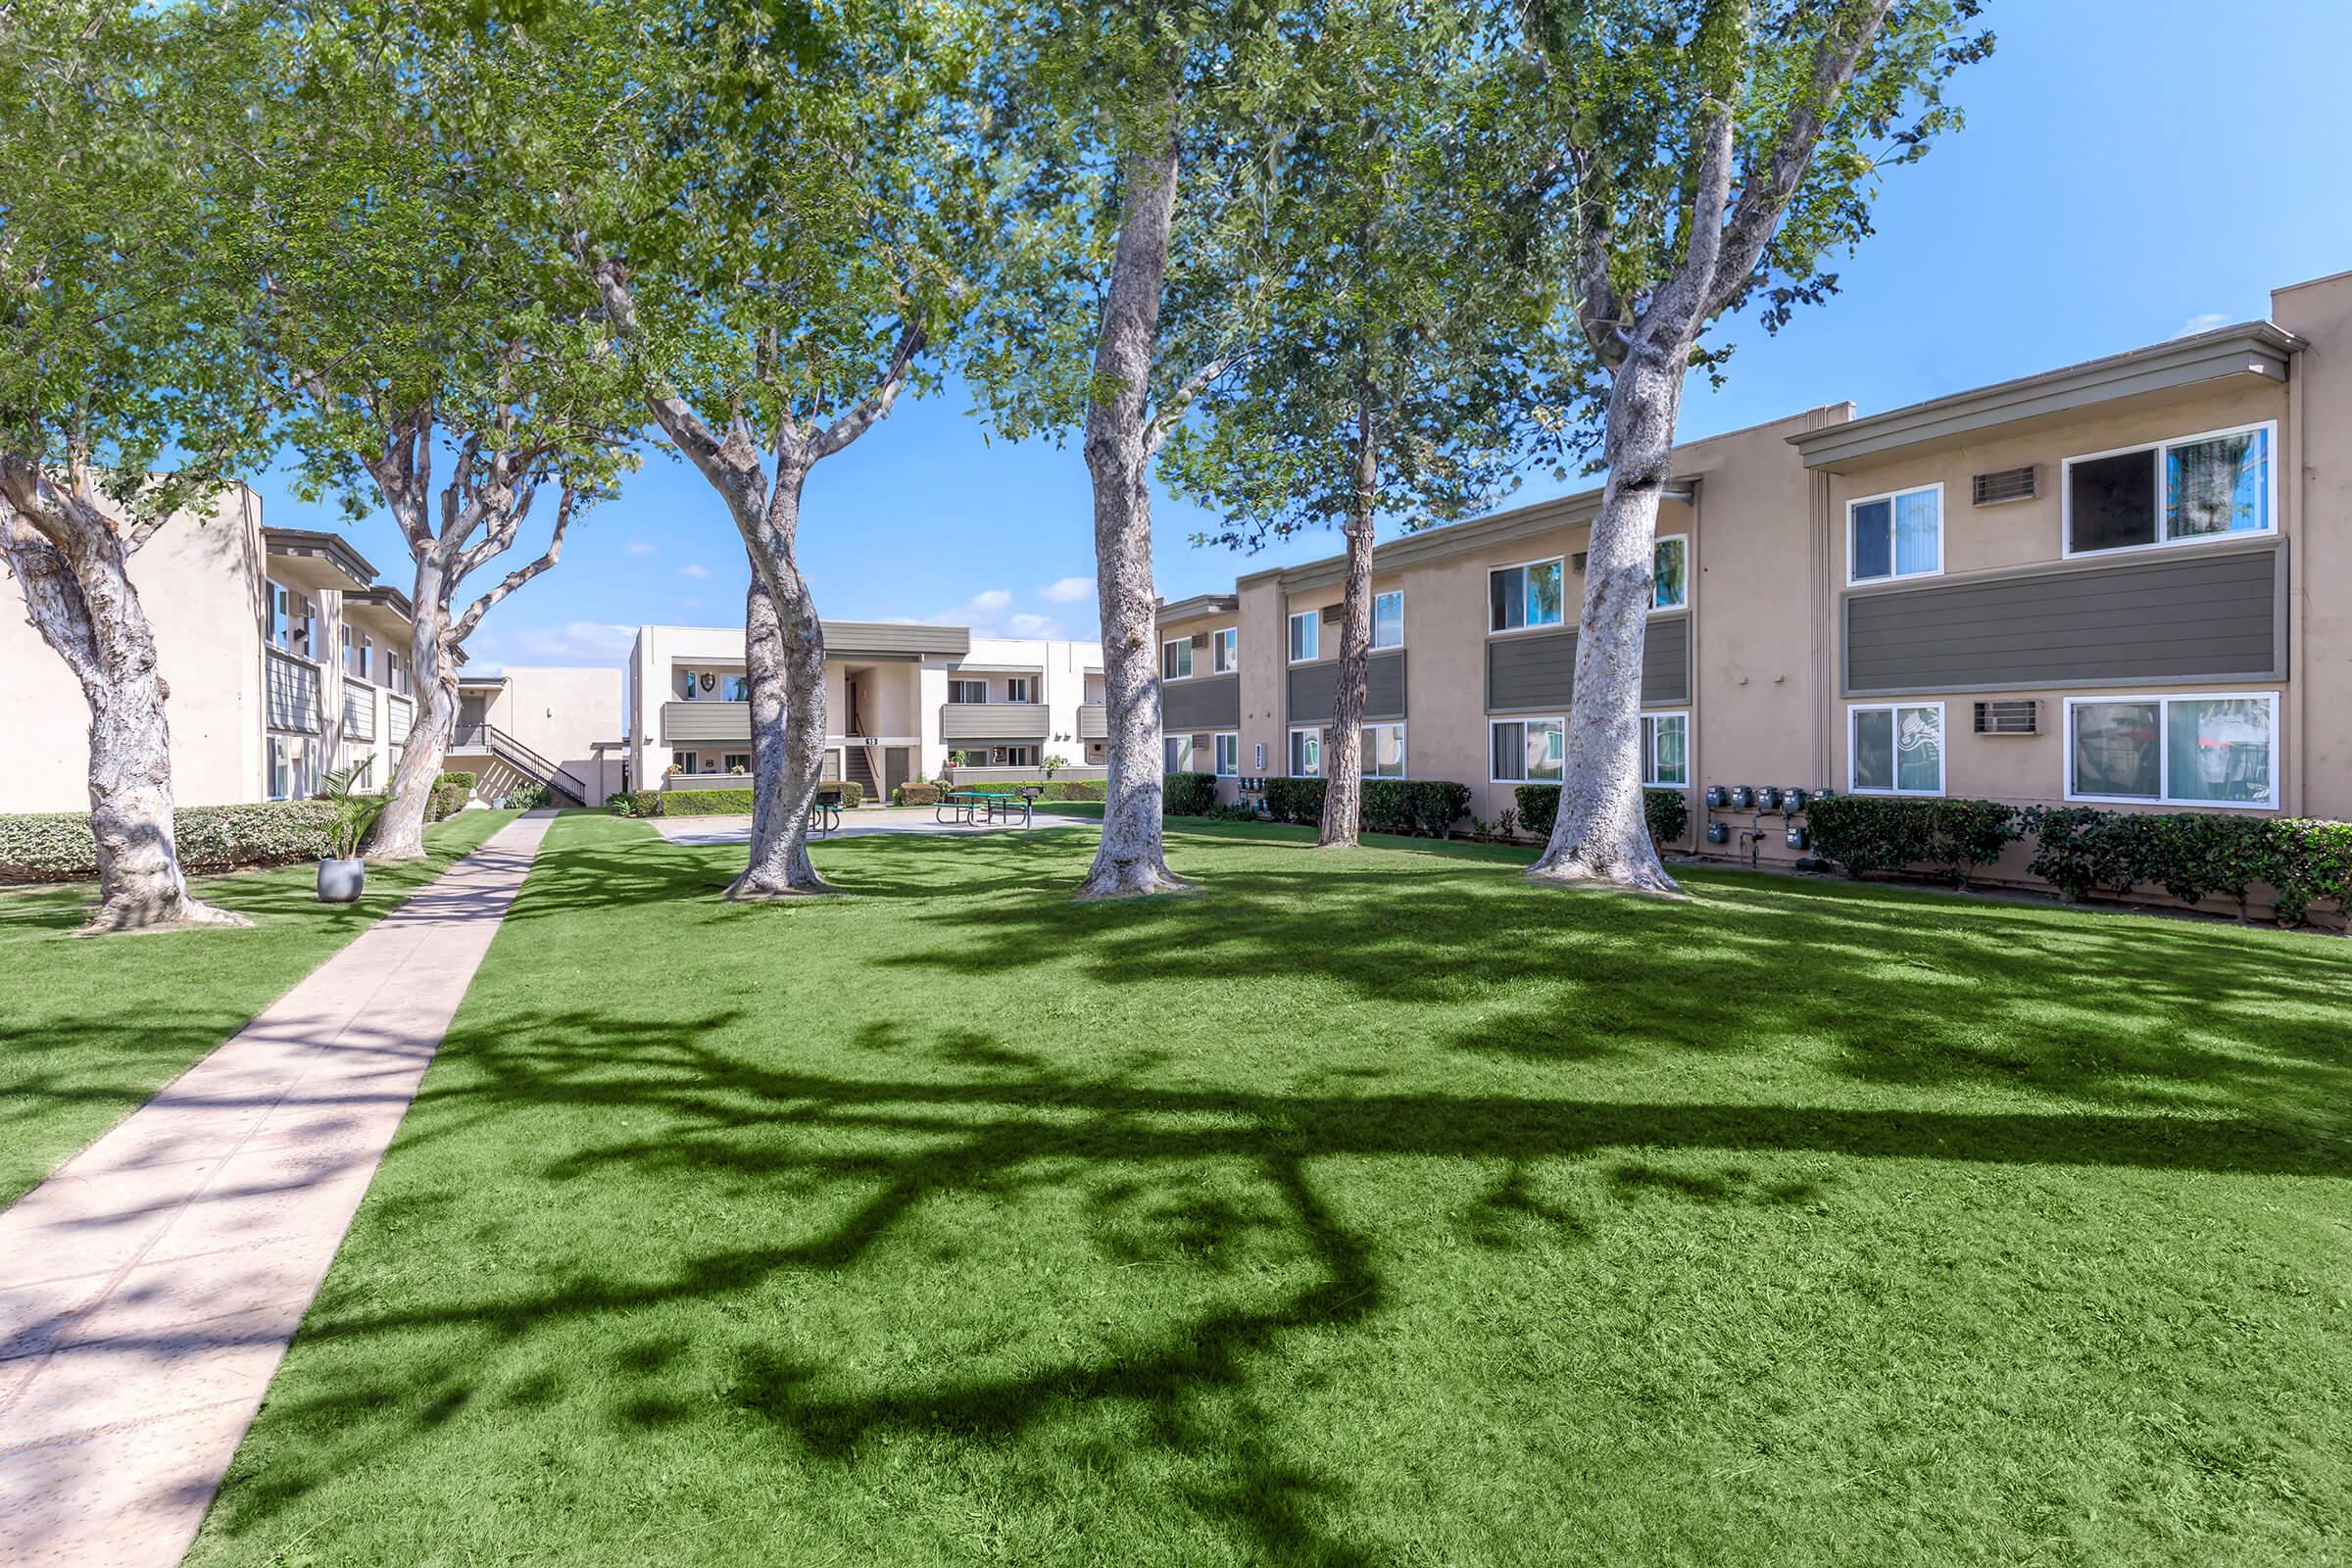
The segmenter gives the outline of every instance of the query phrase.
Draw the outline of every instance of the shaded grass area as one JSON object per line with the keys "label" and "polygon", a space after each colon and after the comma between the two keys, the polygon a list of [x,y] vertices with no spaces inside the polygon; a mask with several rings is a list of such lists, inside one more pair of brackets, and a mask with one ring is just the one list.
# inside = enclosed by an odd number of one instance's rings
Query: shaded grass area
{"label": "shaded grass area", "polygon": [[819,868],[860,896],[780,908],[717,904],[740,850],[668,846],[639,824],[581,816],[556,824],[199,1539],[195,1564],[439,1562],[1045,1564],[2283,1563],[2342,1559],[2352,1501],[2352,1065],[2341,941],[1690,868],[1687,902],[1530,893],[1496,850],[1301,851],[1295,836],[1241,827],[1174,834],[1171,861],[1206,891],[1140,906],[1071,906],[1093,834],[867,837],[817,846]]}
{"label": "shaded grass area", "polygon": [[321,906],[316,899],[316,866],[307,864],[192,879],[202,898],[254,918],[251,929],[205,929],[79,940],[72,936],[97,903],[94,882],[0,891],[0,1204],[14,1200],[255,1016],[339,948],[518,813],[486,809],[463,812],[426,830],[427,859],[395,867],[369,867],[364,899],[352,906]]}

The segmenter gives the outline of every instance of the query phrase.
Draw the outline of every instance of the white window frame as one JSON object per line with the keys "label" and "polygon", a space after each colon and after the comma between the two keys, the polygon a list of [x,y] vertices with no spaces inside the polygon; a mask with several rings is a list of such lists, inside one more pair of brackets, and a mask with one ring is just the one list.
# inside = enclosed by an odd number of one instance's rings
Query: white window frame
{"label": "white window frame", "polygon": [[[1943,798],[1948,795],[1950,730],[1943,701],[1892,700],[1849,704],[1847,710],[1847,788],[1849,794],[1927,799]],[[1856,736],[1859,714],[1866,712],[1886,711],[1891,714],[1905,709],[1932,709],[1937,713],[1939,737],[1937,784],[1934,790],[1909,790],[1890,785],[1886,787],[1863,786],[1856,781],[1857,751]],[[1899,757],[1894,765],[1891,777],[1900,779]]]}
{"label": "white window frame", "polygon": [[[1034,767],[1040,765],[1041,749],[1032,742],[1002,747],[992,748],[992,758],[1001,753],[1004,760],[992,765],[1006,767]],[[1015,760],[1019,754],[1028,754],[1029,760],[1025,761]]]}
{"label": "white window frame", "polygon": [[[1845,505],[1846,587],[1865,587],[1943,575],[1948,515],[1942,481],[1926,484],[1906,486],[1886,492],[1849,499]],[[1888,545],[1889,571],[1885,575],[1864,579],[1857,577],[1854,514],[1859,507],[1883,501],[1888,503],[1890,529],[1893,523],[1893,505],[1898,498],[1933,490],[1937,500],[1936,556],[1935,565],[1928,569],[1904,572],[1894,568],[1894,542],[1890,533]]]}
{"label": "white window frame", "polygon": [[[2227,692],[2183,691],[2157,693],[2078,694],[2065,697],[2061,739],[2064,752],[2064,799],[2070,803],[2184,808],[2195,809],[2271,811],[2279,809],[2279,694],[2278,690]],[[2176,796],[2172,788],[2169,704],[2186,701],[2261,701],[2270,708],[2268,774],[2270,779],[2270,796],[2264,801],[2220,801]],[[2076,783],[2075,709],[2082,704],[2153,703],[2158,709],[2159,794],[2155,797],[2100,795],[2079,792]]]}
{"label": "white window frame", "polygon": [[743,772],[748,775],[752,772],[755,760],[753,753],[728,753],[722,752],[720,760],[721,772],[732,776],[736,771],[735,762],[740,760]]}
{"label": "white window frame", "polygon": [[[1161,644],[1161,679],[1165,682],[1191,679],[1194,674],[1191,636],[1163,640]],[[1171,666],[1179,662],[1170,657],[1170,649],[1183,649],[1182,669],[1171,672]]]}
{"label": "white window frame", "polygon": [[1238,672],[1238,627],[1228,626],[1212,631],[1210,638],[1210,673],[1220,675]]}
{"label": "white window frame", "polygon": [[[1404,618],[1404,606],[1405,592],[1401,587],[1374,593],[1371,620],[1372,633],[1371,650],[1377,652],[1405,647]],[[1393,597],[1397,603],[1397,638],[1396,642],[1385,644],[1378,641],[1379,613],[1379,601]]]}
{"label": "white window frame", "polygon": [[1036,676],[1007,676],[1006,681],[1006,703],[1035,704],[1036,700],[1035,694]]}
{"label": "white window frame", "polygon": [[[1192,731],[1163,733],[1162,739],[1163,762],[1163,772],[1193,772],[1191,754],[1194,749]],[[1171,749],[1182,743],[1185,755],[1184,765],[1178,766],[1172,760]]]}
{"label": "white window frame", "polygon": [[[951,706],[988,706],[988,683],[984,678],[970,677],[952,677],[949,682],[949,692],[948,701]],[[967,689],[977,687],[980,694],[977,700],[956,696],[958,689]]]}
{"label": "white window frame", "polygon": [[[1487,629],[1488,637],[1513,636],[1562,630],[1572,623],[1566,613],[1568,596],[1566,584],[1568,576],[1565,555],[1557,555],[1490,566],[1487,571],[1489,582],[1488,591],[1483,597],[1482,607],[1488,611],[1490,623]],[[1497,628],[1492,624],[1493,605],[1492,577],[1502,572],[1526,569],[1546,564],[1557,564],[1560,568],[1561,598],[1561,619],[1555,622],[1538,623],[1531,622],[1517,627]]]}
{"label": "white window frame", "polygon": [[1215,732],[1212,738],[1212,770],[1215,776],[1222,778],[1239,777],[1240,737],[1237,731]]}
{"label": "white window frame", "polygon": [[[1378,778],[1400,780],[1411,778],[1411,757],[1406,722],[1401,720],[1364,721],[1359,727],[1359,779],[1368,780]],[[1396,775],[1379,774],[1370,765],[1377,755],[1377,747],[1368,744],[1370,732],[1389,727],[1397,729],[1401,770]]]}
{"label": "white window frame", "polygon": [[[1690,537],[1687,532],[1657,536],[1653,542],[1653,576],[1650,613],[1681,613],[1691,610],[1695,587],[1694,574],[1691,569]],[[1656,586],[1655,575],[1655,547],[1680,540],[1684,563],[1683,598],[1680,603],[1669,606],[1661,606],[1655,603]]]}
{"label": "white window frame", "polygon": [[[1320,662],[1320,641],[1321,608],[1313,610],[1290,612],[1286,626],[1286,653],[1290,665]],[[1313,650],[1302,658],[1296,653],[1298,641],[1295,628],[1302,620],[1306,620],[1313,629]]]}
{"label": "white window frame", "polygon": [[1286,737],[1286,768],[1294,767],[1297,755],[1296,737],[1303,735],[1312,737],[1315,747],[1315,770],[1309,774],[1291,770],[1287,776],[1301,778],[1322,777],[1321,764],[1322,726],[1318,725],[1291,726]]}
{"label": "white window frame", "polygon": [[[2067,457],[2061,464],[2061,559],[2102,559],[2166,550],[2206,547],[2278,535],[2280,451],[2278,419],[2262,420]],[[2072,544],[2072,468],[2076,464],[2147,451],[2156,465],[2155,524],[2160,534],[2169,516],[2169,466],[2165,457],[2171,447],[2255,431],[2266,432],[2268,458],[2264,502],[2265,527],[2171,540],[2160,537],[2148,544],[2077,551]]]}
{"label": "white window frame", "polygon": [[[1691,770],[1690,712],[1687,710],[1644,710],[1639,715],[1643,725],[1653,725],[1671,719],[1680,719],[1683,725],[1684,743],[1684,770],[1687,776]],[[1688,776],[1680,781],[1665,781],[1655,776],[1654,761],[1656,749],[1654,734],[1645,749],[1642,785],[1647,788],[1688,790],[1691,785]]]}
{"label": "white window frame", "polygon": [[681,775],[692,776],[696,775],[700,758],[699,747],[674,751],[670,765],[676,767]]}
{"label": "white window frame", "polygon": [[[1494,730],[1505,724],[1531,725],[1538,724],[1555,724],[1561,729],[1564,769],[1566,719],[1565,714],[1509,714],[1490,717],[1489,724],[1490,733],[1487,754],[1490,775],[1494,774]],[[1490,776],[1489,783],[1514,785],[1531,783],[1550,785],[1562,784],[1565,780],[1542,780],[1523,775],[1516,777]],[[1523,737],[1521,752],[1523,767],[1525,750]]]}

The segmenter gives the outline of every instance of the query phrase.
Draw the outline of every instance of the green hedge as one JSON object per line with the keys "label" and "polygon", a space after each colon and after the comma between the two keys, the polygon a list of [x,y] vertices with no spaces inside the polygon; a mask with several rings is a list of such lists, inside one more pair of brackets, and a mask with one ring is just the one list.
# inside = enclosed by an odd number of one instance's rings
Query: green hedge
{"label": "green hedge", "polygon": [[2006,846],[2023,838],[2027,826],[2024,813],[2001,803],[1967,799],[1909,799],[1857,796],[1839,796],[1811,802],[1805,813],[1815,855],[1839,863],[1852,876],[1927,865],[1964,887],[1974,867],[1994,861]]}
{"label": "green hedge", "polygon": [[525,810],[542,808],[549,803],[550,791],[545,784],[527,780],[514,786],[508,791],[500,804],[507,808]]}
{"label": "green hedge", "polygon": [[2352,824],[2301,818],[2270,818],[2219,812],[2134,812],[2069,807],[2030,808],[2021,814],[2037,841],[2030,870],[2077,902],[2099,890],[2125,897],[2140,884],[2156,884],[2186,905],[2217,895],[2236,902],[2243,916],[2252,887],[2265,884],[2274,890],[2273,910],[2281,924],[2300,924],[2316,903],[2332,903],[2340,910],[2352,910]]}
{"label": "green hedge", "polygon": [[1203,816],[1215,802],[1216,778],[1208,772],[1180,771],[1163,774],[1163,814],[1175,816]]}
{"label": "green hedge", "polygon": [[931,782],[916,781],[903,784],[893,790],[893,804],[904,807],[916,807],[935,806],[944,798],[945,786]]}
{"label": "green hedge", "polygon": [[441,820],[463,809],[476,785],[477,775],[471,771],[444,771],[437,776],[427,803],[426,820],[431,821]]}
{"label": "green hedge", "polygon": [[1304,825],[1318,825],[1321,819],[1325,783],[1321,778],[1270,777],[1264,780],[1263,796],[1268,813],[1274,821]]}
{"label": "green hedge", "polygon": [[[1654,845],[1664,847],[1681,843],[1688,829],[1690,818],[1688,799],[1684,791],[1671,789],[1648,789],[1644,791],[1644,817]],[[1515,792],[1515,808],[1521,831],[1539,838],[1548,838],[1556,819],[1560,785],[1529,782],[1518,786]]]}
{"label": "green hedge", "polygon": [[739,789],[702,789],[674,791],[658,795],[656,814],[670,816],[724,814],[750,814],[755,808],[756,793],[751,788]]}
{"label": "green hedge", "polygon": [[1042,786],[1043,792],[1037,799],[1050,802],[1101,802],[1106,800],[1107,786],[1105,781],[1065,781],[1061,782],[1049,782]]}
{"label": "green hedge", "polygon": [[[182,868],[191,873],[317,859],[327,853],[338,808],[331,801],[314,800],[178,808],[173,814],[174,835]],[[97,875],[95,841],[85,812],[0,814],[0,881],[83,880]]]}
{"label": "green hedge", "polygon": [[[1363,779],[1357,816],[1360,828],[1368,831],[1446,838],[1467,811],[1471,796],[1468,786],[1446,780]],[[1321,824],[1327,781],[1319,778],[1271,777],[1265,780],[1264,797],[1268,813],[1274,820],[1303,825]]]}

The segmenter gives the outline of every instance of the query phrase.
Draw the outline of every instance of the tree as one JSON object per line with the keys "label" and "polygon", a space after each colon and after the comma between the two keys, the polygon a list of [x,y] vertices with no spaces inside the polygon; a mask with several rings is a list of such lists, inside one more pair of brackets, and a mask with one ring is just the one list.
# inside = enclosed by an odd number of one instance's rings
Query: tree
{"label": "tree", "polygon": [[167,685],[129,561],[165,525],[210,507],[262,446],[270,410],[243,332],[252,233],[237,188],[247,165],[223,66],[241,58],[248,39],[220,18],[89,0],[50,0],[40,4],[0,3],[0,167],[10,172],[0,205],[0,553],[23,592],[28,619],[75,677],[90,711],[88,788],[102,900],[88,931],[122,931],[173,923],[249,924],[190,895],[176,855]]}
{"label": "tree", "polygon": [[[446,7],[397,12],[323,9],[279,34],[281,88],[268,97],[276,133],[265,205],[278,242],[263,279],[268,346],[300,410],[290,424],[304,493],[338,496],[355,515],[383,505],[414,560],[412,667],[418,705],[370,851],[380,860],[417,858],[429,798],[458,720],[457,674],[466,642],[497,604],[557,564],[571,522],[626,470],[636,406],[593,290],[549,241],[535,193],[570,183],[569,145],[536,122],[531,110],[559,94],[570,70],[528,27],[470,21]],[[484,575],[517,545],[545,491],[555,495],[542,550],[490,581]]]}
{"label": "tree", "polygon": [[1591,388],[1603,402],[1598,450],[1607,477],[1590,542],[1560,804],[1548,846],[1527,875],[1540,884],[1603,882],[1659,892],[1675,889],[1645,831],[1639,751],[1640,665],[1652,586],[1655,523],[1689,369],[1719,367],[1724,350],[1701,347],[1711,324],[1758,299],[1768,329],[1836,288],[1820,258],[1866,236],[1880,171],[1920,158],[1934,138],[1960,123],[1942,91],[1953,72],[1990,51],[1991,35],[1968,32],[1978,0],[1510,0],[1503,20],[1516,30],[1527,80],[1525,125],[1545,137],[1564,230],[1575,323],[1592,357]]}
{"label": "tree", "polygon": [[951,340],[982,240],[970,228],[972,168],[952,128],[957,103],[942,86],[959,74],[955,35],[926,12],[877,8],[823,15],[714,0],[660,10],[635,34],[635,59],[615,63],[625,80],[585,102],[572,123],[587,124],[600,100],[623,92],[635,99],[627,127],[600,118],[592,141],[605,151],[605,179],[574,194],[567,217],[572,248],[603,298],[659,428],[717,492],[742,537],[755,578],[747,603],[747,658],[759,792],[748,868],[728,889],[729,898],[779,898],[829,892],[808,856],[808,819],[819,783],[827,727],[822,621],[796,556],[803,493],[810,469],[861,438],[926,371],[924,356]]}
{"label": "tree", "polygon": [[1526,240],[1504,170],[1487,166],[1484,128],[1497,111],[1494,75],[1479,69],[1475,36],[1461,9],[1410,0],[1343,0],[1330,6],[1305,59],[1326,112],[1281,147],[1266,216],[1269,316],[1260,341],[1203,395],[1162,453],[1161,471],[1173,487],[1225,509],[1226,527],[1207,542],[1248,549],[1309,527],[1340,526],[1347,560],[1336,703],[1322,757],[1326,783],[1319,844],[1355,845],[1361,795],[1361,744],[1373,640],[1372,569],[1376,523],[1393,515],[1405,532],[1466,515],[1510,482],[1538,406],[1528,356],[1539,341],[1544,306],[1525,281]]}
{"label": "tree", "polygon": [[973,354],[968,372],[998,430],[1012,437],[1078,430],[1091,480],[1107,728],[1106,798],[1099,851],[1078,897],[1110,898],[1185,890],[1166,864],[1161,831],[1162,776],[1149,479],[1154,459],[1192,402],[1254,341],[1264,299],[1248,284],[1264,274],[1250,262],[1262,160],[1309,107],[1284,95],[1297,83],[1292,58],[1303,13],[1273,4],[1148,3],[1007,7],[994,21],[998,47],[982,104],[1001,197],[1018,216],[1000,282],[981,307],[987,347]]}

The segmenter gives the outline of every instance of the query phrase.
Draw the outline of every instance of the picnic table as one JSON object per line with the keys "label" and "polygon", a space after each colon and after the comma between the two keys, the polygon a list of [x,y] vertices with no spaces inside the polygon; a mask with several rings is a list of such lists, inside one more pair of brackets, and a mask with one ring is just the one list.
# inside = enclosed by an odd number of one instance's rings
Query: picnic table
{"label": "picnic table", "polygon": [[810,807],[808,821],[808,830],[820,837],[840,828],[842,821],[841,814],[843,792],[837,787],[819,789]]}
{"label": "picnic table", "polygon": [[1032,826],[1034,802],[1043,792],[1041,788],[1031,787],[972,787],[946,792],[935,807],[935,821],[945,825],[981,825],[997,822],[1010,823],[1017,809],[1020,826]]}

